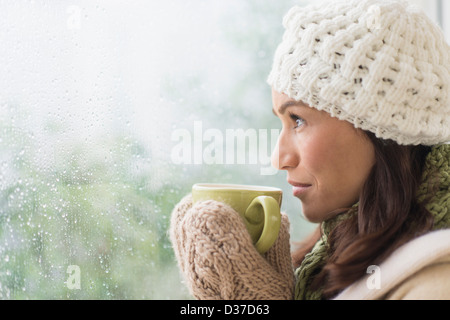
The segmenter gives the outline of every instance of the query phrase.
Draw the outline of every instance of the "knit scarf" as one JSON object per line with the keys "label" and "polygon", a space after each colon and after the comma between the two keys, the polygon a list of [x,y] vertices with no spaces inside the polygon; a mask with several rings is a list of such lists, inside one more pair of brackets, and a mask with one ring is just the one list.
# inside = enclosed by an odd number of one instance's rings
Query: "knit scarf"
{"label": "knit scarf", "polygon": [[[430,196],[431,190],[435,193],[424,207],[434,216],[434,230],[446,228],[450,228],[450,145],[446,144],[432,147],[432,149],[426,158],[425,164],[422,176],[422,181],[418,189],[417,198],[419,202]],[[356,203],[351,209],[344,213],[323,222],[321,226],[322,235],[313,248],[305,257],[301,264],[295,272],[296,279],[295,296],[295,300],[319,300],[323,297],[321,290],[311,290],[310,288],[313,278],[320,272],[326,261],[327,256],[328,236],[337,224],[346,219],[352,215],[357,213],[358,207]],[[436,179],[437,174],[439,187],[437,192],[435,191]]]}

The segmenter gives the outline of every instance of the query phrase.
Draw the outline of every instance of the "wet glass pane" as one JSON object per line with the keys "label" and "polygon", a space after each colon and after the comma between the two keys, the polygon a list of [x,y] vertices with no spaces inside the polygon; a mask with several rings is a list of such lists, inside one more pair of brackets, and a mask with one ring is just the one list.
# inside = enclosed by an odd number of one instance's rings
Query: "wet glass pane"
{"label": "wet glass pane", "polygon": [[[271,66],[274,51],[282,36],[281,18],[293,4],[307,4],[298,0],[268,1],[201,1],[37,1],[0,1],[0,299],[180,299],[191,298],[181,281],[167,232],[171,210],[196,182],[216,182],[270,185],[280,187],[289,195],[285,173],[275,173],[270,168],[269,158],[280,128],[279,120],[273,117],[270,92],[266,79]],[[294,241],[302,237],[314,227],[302,219],[298,200],[285,196],[282,209],[290,214]]]}

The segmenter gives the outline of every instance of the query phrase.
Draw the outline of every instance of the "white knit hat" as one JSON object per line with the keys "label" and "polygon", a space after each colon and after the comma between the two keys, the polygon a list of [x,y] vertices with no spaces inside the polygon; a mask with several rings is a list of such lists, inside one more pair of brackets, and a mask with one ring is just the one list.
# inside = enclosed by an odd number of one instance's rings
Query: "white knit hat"
{"label": "white knit hat", "polygon": [[370,131],[380,138],[393,140],[400,144],[418,144],[433,145],[450,141],[450,49],[440,29],[417,8],[403,1],[359,0],[327,1],[317,5],[291,8],[282,22],[286,29],[282,42],[277,49],[268,82],[276,91],[287,94],[292,99],[302,101],[319,110],[323,110],[340,119],[351,122],[355,127]]}

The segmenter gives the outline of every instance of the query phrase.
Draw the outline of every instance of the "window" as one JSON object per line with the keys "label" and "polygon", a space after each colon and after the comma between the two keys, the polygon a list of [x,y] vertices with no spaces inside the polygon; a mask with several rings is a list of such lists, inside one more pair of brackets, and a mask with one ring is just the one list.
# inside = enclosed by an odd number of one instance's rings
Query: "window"
{"label": "window", "polygon": [[445,34],[447,43],[450,43],[450,22],[449,24],[450,18],[450,3],[447,1],[442,0],[438,0],[438,4],[437,9],[439,13],[439,21],[442,28]]}
{"label": "window", "polygon": [[[308,3],[296,0],[270,1],[242,0],[220,1],[181,0],[165,1],[2,1],[0,13],[0,147],[0,299],[182,299],[190,297],[180,280],[167,232],[172,207],[189,191],[193,183],[202,181],[256,184],[276,186],[290,193],[284,174],[272,174],[268,161],[276,130],[280,125],[272,115],[270,91],[265,82],[271,66],[273,53],[282,36],[281,18],[292,5]],[[286,196],[282,209],[290,214],[294,239],[300,239],[314,227],[299,216],[299,202]],[[227,148],[226,137],[240,130],[256,149],[230,156],[235,147]],[[202,153],[183,153],[181,139],[186,139]],[[449,6],[445,1],[426,2],[446,9],[441,21],[447,21]]]}
{"label": "window", "polygon": [[[285,184],[281,175],[260,175],[261,163],[251,164],[247,158],[240,165],[237,157],[223,165],[206,165],[207,157],[179,163],[172,153],[178,142],[177,133],[198,131],[200,135],[192,135],[192,143],[199,143],[204,148],[208,147],[207,134],[226,134],[226,128],[260,134],[258,129],[279,128],[278,122],[271,113],[270,91],[265,82],[271,63],[273,50],[282,35],[281,17],[296,1],[175,1],[70,1],[3,1],[0,9],[1,72],[0,89],[0,299],[141,299],[167,299],[190,298],[180,280],[167,232],[172,207],[190,190],[191,185],[207,177],[212,181],[274,185]],[[268,143],[266,155],[271,156]]]}

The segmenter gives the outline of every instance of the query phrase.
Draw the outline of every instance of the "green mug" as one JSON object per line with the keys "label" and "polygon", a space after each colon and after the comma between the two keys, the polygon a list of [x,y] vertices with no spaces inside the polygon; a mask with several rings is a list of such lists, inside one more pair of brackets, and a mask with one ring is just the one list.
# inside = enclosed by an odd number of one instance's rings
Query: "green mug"
{"label": "green mug", "polygon": [[229,184],[198,183],[193,185],[192,190],[192,195],[193,203],[209,200],[215,200],[227,204],[241,215],[257,251],[262,254],[268,251],[277,239],[281,223],[281,217],[280,210],[282,198],[282,190],[277,188],[260,186]]}

